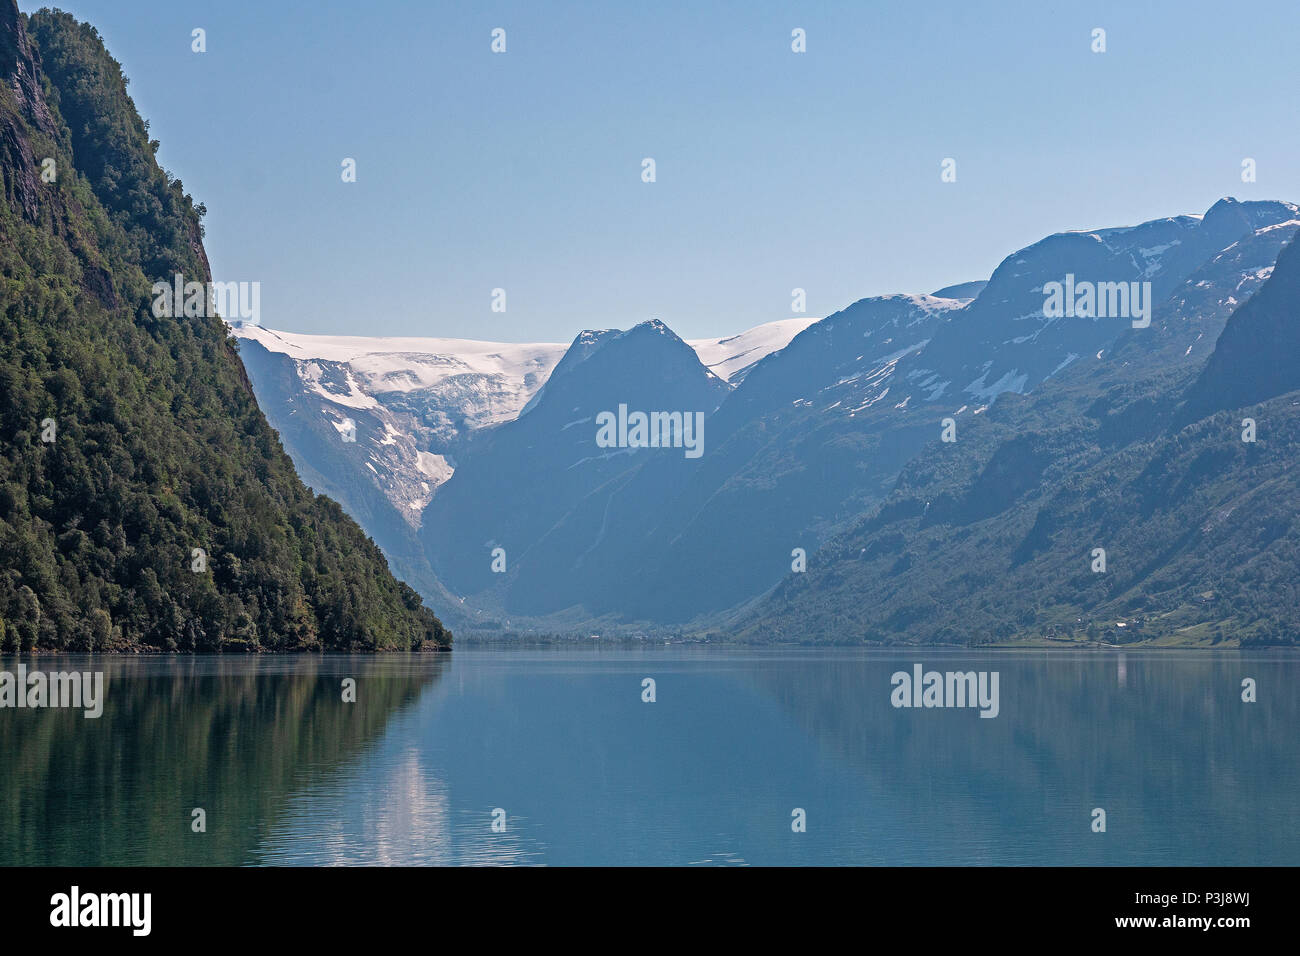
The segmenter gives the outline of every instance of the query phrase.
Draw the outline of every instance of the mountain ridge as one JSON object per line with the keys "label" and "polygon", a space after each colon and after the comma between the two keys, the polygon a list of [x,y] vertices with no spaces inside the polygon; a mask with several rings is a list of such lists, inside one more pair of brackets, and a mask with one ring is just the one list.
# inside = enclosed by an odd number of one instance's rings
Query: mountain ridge
{"label": "mountain ridge", "polygon": [[[429,500],[438,527],[421,526],[416,535],[441,599],[469,609],[472,617],[543,629],[600,621],[601,627],[714,626],[783,581],[796,548],[811,556],[888,498],[910,461],[938,438],[940,419],[951,418],[962,434],[998,404],[1036,393],[1046,382],[1094,380],[1099,393],[1088,398],[1104,442],[1126,441],[1170,419],[1169,407],[1129,399],[1133,375],[1175,374],[1204,360],[1234,309],[1259,283],[1300,221],[1294,204],[1223,198],[1202,214],[1169,217],[1135,225],[1055,233],[1007,256],[990,279],[960,283],[931,294],[870,296],[818,321],[790,323],[791,339],[749,363],[743,348],[704,425],[706,452],[697,463],[669,455],[616,455],[577,452],[573,445],[598,407],[617,408],[621,380],[605,379],[603,398],[581,394],[581,373],[613,343],[624,342],[625,371],[647,386],[627,407],[672,408],[675,401],[653,390],[653,361],[625,348],[628,341],[677,336],[661,321],[651,319],[629,330],[593,329],[578,333],[515,419],[475,430],[457,450],[457,469]],[[1084,281],[1151,285],[1149,329],[1129,315],[1059,319],[1047,314],[1045,284],[1074,275]],[[527,475],[533,513],[519,525],[482,493],[510,476]],[[1047,448],[1031,439],[1009,444],[993,467],[1011,475],[1039,460]],[[1072,387],[1048,390],[1041,403],[1082,414]],[[549,393],[557,391],[572,413],[530,420]],[[507,573],[491,575],[483,556],[498,545],[510,555]],[[715,364],[697,339],[683,367]],[[532,437],[514,444],[497,440],[502,430]],[[440,532],[448,534],[458,557],[448,562]],[[729,345],[779,322],[714,342]],[[512,548],[505,531],[532,527]],[[548,458],[552,446],[570,449],[563,461]],[[502,484],[497,499],[512,496]],[[1140,417],[1150,407],[1158,419]]]}
{"label": "mountain ridge", "polygon": [[[1210,356],[1171,365],[1169,344],[1133,331],[1110,363],[1074,370],[1038,392],[1001,402],[955,445],[932,444],[904,469],[891,495],[859,524],[829,542],[803,575],[790,575],[744,614],[736,633],[746,640],[844,643],[1151,643],[1187,646],[1294,644],[1300,629],[1294,590],[1297,477],[1290,466],[1300,445],[1300,385],[1277,344],[1295,341],[1294,304],[1300,300],[1300,251],[1294,238],[1300,223],[1289,222],[1285,231],[1263,226],[1221,252],[1217,302],[1189,296],[1213,286],[1211,264],[1188,277],[1188,295],[1172,297],[1153,326],[1195,345],[1188,318],[1218,311],[1222,335]],[[1244,429],[1244,416],[1259,422],[1259,437]],[[1290,373],[1273,379],[1257,374],[1262,367]],[[1274,267],[1258,269],[1258,258],[1272,256]],[[1251,388],[1234,395],[1224,382]]]}

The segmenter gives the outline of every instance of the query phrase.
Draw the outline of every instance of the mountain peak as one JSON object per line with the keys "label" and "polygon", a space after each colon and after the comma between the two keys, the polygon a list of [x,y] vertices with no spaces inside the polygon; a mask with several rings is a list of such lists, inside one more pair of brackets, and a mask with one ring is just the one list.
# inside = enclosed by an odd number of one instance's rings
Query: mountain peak
{"label": "mountain peak", "polygon": [[1229,196],[1216,201],[1201,219],[1201,226],[1222,237],[1236,239],[1260,229],[1296,218],[1300,210],[1295,204],[1278,200],[1255,200],[1241,201]]}
{"label": "mountain peak", "polygon": [[1300,388],[1300,377],[1294,359],[1300,346],[1300,325],[1294,319],[1294,303],[1300,295],[1300,246],[1293,239],[1280,253],[1267,279],[1257,292],[1237,309],[1228,321],[1205,368],[1189,391],[1182,415],[1183,423],[1189,422],[1221,410],[1244,407]]}
{"label": "mountain peak", "polygon": [[1202,218],[1203,225],[1210,225],[1219,221],[1239,221],[1244,224],[1247,218],[1242,204],[1235,197],[1222,197],[1208,209]]}
{"label": "mountain peak", "polygon": [[988,283],[988,280],[974,280],[950,285],[930,293],[931,297],[945,299],[975,299]]}
{"label": "mountain peak", "polygon": [[627,336],[644,336],[654,334],[672,340],[681,341],[680,337],[669,327],[658,318],[652,318],[639,323],[623,334]]}

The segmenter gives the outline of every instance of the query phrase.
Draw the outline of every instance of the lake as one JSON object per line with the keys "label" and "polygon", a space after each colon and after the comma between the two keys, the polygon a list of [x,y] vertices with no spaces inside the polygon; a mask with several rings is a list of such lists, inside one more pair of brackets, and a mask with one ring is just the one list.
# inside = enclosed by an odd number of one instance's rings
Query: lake
{"label": "lake", "polygon": [[[499,864],[596,865],[956,864],[1300,865],[1300,656],[1279,652],[854,650],[725,648],[675,645],[518,650],[465,647],[448,655],[197,657],[44,656],[0,659],[0,670],[100,670],[105,676],[102,717],[87,719],[79,709],[0,709],[0,865]],[[997,673],[997,716],[985,718],[977,707],[895,707],[893,674],[926,671]],[[1256,702],[1242,702],[1245,678],[1255,681]],[[344,702],[344,679],[355,680],[355,702]],[[1105,810],[1105,832],[1094,832],[1094,809]]]}

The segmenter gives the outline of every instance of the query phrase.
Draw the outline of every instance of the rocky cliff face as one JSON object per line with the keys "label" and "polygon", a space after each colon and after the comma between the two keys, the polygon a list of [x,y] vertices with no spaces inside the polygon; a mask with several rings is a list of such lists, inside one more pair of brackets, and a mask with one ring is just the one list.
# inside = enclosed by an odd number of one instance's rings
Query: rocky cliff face
{"label": "rocky cliff face", "polygon": [[1267,269],[1268,280],[1259,291],[1234,314],[1227,324],[1205,369],[1189,393],[1182,420],[1192,421],[1219,410],[1238,408],[1300,388],[1300,247],[1293,242],[1278,256],[1275,266]]}
{"label": "rocky cliff face", "polygon": [[0,76],[4,76],[12,98],[11,105],[34,131],[53,137],[58,134],[48,106],[45,102],[40,81],[40,64],[39,57],[26,34],[15,0],[5,0],[0,6]]}

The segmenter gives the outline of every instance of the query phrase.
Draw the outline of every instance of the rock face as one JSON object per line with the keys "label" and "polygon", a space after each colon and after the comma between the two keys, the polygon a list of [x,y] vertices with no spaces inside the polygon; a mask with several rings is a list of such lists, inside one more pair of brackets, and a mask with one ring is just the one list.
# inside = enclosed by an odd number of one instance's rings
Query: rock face
{"label": "rock face", "polygon": [[26,35],[15,0],[4,0],[0,5],[0,76],[4,77],[12,95],[12,104],[34,131],[50,136],[58,134],[41,89],[39,58]]}
{"label": "rock face", "polygon": [[7,89],[6,103],[0,104],[0,165],[3,169],[5,200],[28,221],[35,222],[40,210],[40,159],[33,154],[29,138],[32,134],[53,139],[57,133],[39,82],[39,58],[26,34],[15,0],[0,0],[0,75]]}
{"label": "rock face", "polygon": [[1236,311],[1225,328],[1206,367],[1189,393],[1183,416],[1183,421],[1194,421],[1216,411],[1238,408],[1266,400],[1300,388],[1300,247],[1293,242],[1278,257],[1275,267],[1259,271],[1270,277],[1261,289]]}

